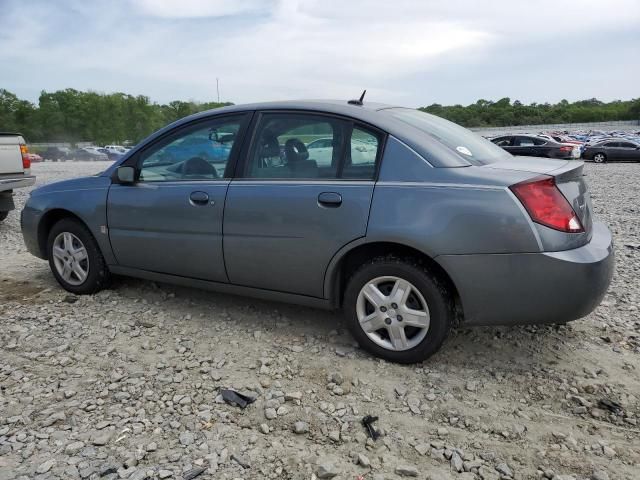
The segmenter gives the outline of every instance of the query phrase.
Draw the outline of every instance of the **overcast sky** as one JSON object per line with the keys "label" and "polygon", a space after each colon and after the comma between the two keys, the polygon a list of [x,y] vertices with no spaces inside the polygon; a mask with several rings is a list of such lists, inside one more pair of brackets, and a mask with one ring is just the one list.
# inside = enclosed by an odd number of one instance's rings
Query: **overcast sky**
{"label": "overcast sky", "polygon": [[607,100],[640,98],[640,0],[412,0],[90,0],[0,0],[0,86],[36,103],[40,91],[68,88],[149,95],[153,101],[187,100],[206,101],[216,100],[216,77],[220,78],[220,99],[237,103],[296,98],[353,98],[366,88],[367,99],[416,107],[433,103],[468,104],[482,98],[495,100],[507,96],[527,103],[592,98]]}

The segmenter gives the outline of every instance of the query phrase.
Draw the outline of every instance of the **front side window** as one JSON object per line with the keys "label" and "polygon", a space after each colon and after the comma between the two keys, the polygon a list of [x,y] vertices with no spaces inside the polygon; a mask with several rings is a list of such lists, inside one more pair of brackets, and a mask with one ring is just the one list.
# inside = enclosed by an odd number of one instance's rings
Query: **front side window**
{"label": "front side window", "polygon": [[511,146],[512,141],[512,137],[501,137],[492,140],[493,143],[501,147],[510,146]]}
{"label": "front side window", "polygon": [[337,175],[347,123],[339,119],[310,114],[292,113],[267,113],[262,115],[257,127],[253,147],[248,159],[245,171],[245,178],[268,179],[287,179],[294,178],[317,179],[336,179]]}
{"label": "front side window", "polygon": [[224,178],[226,166],[241,128],[243,116],[214,120],[186,128],[153,146],[142,154],[140,160],[140,180],[149,182],[168,181],[201,180],[212,180]]}

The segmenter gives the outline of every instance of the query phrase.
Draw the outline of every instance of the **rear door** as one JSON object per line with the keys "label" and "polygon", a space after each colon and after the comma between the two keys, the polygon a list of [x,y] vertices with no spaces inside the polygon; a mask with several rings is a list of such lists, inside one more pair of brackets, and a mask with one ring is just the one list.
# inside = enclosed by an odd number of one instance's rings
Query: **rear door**
{"label": "rear door", "polygon": [[638,154],[637,146],[630,142],[621,141],[623,142],[619,142],[619,158],[623,160],[632,160],[636,158]]}
{"label": "rear door", "polygon": [[[345,119],[308,112],[264,112],[257,119],[252,145],[227,194],[224,222],[224,256],[230,283],[240,285],[323,298],[324,273],[332,257],[344,245],[366,234],[367,221],[383,137],[380,132]],[[324,146],[316,152],[306,146],[320,137],[330,140],[329,146]]]}
{"label": "rear door", "polygon": [[140,180],[132,185],[111,185],[108,199],[108,222],[110,242],[119,265],[131,268],[180,276],[222,282],[227,282],[222,249],[222,226],[224,206],[232,165],[227,168],[237,156],[250,114],[236,114],[202,121],[179,129],[163,137],[131,160],[139,169]]}
{"label": "rear door", "polygon": [[534,155],[534,142],[531,137],[523,136],[516,136],[514,140],[513,146],[511,152],[515,155],[521,155],[525,156],[530,155]]}

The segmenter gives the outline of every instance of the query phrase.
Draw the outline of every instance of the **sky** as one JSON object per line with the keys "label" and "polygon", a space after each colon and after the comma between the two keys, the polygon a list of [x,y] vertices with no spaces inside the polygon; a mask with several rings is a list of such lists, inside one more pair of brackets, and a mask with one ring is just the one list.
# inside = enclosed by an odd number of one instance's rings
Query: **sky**
{"label": "sky", "polygon": [[526,103],[597,98],[606,101],[640,97],[640,0],[164,0],[0,0],[0,87],[36,103],[40,92],[67,88],[146,95],[161,104],[172,100],[216,101],[216,78],[220,83],[220,100],[237,103],[300,98],[356,98],[366,88],[368,100],[414,107],[432,104],[470,104],[481,98],[495,101],[506,96]]}

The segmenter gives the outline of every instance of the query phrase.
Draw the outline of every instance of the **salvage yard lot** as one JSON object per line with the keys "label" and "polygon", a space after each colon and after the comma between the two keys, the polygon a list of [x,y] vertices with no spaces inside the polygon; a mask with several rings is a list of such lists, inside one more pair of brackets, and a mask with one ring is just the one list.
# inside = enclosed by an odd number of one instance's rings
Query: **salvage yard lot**
{"label": "salvage yard lot", "polygon": [[[56,284],[46,263],[25,252],[16,210],[0,227],[0,479],[23,478],[181,478],[201,472],[197,479],[327,478],[352,479],[371,470],[365,478],[396,478],[411,472],[421,479],[638,479],[640,466],[640,203],[637,196],[640,164],[585,165],[597,217],[607,223],[614,235],[617,256],[615,277],[602,305],[587,318],[562,326],[456,329],[438,354],[422,365],[398,366],[374,358],[355,348],[338,314],[130,279],[117,279],[111,289],[89,297],[71,297]],[[37,184],[99,172],[107,163],[34,163]],[[257,401],[243,410],[220,402],[217,392],[222,386],[258,394]],[[383,436],[375,442],[367,439],[360,419],[369,414],[378,416]],[[21,189],[15,197],[20,209],[28,192]]]}

